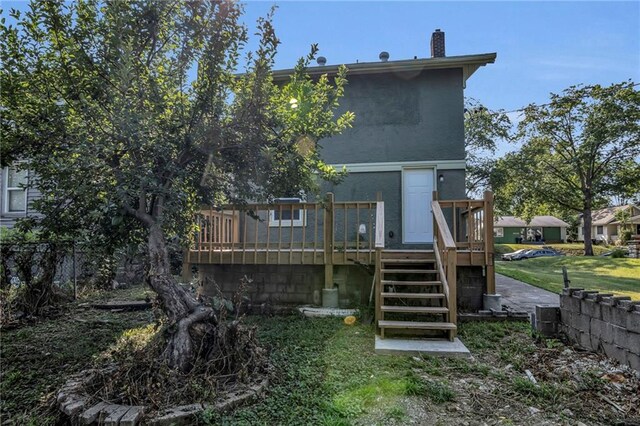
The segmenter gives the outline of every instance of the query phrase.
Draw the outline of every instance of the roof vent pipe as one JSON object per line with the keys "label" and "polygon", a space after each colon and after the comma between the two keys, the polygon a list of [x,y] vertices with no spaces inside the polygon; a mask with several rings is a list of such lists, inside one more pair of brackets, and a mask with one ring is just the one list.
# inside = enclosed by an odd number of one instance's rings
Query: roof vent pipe
{"label": "roof vent pipe", "polygon": [[388,52],[384,51],[382,51],[379,55],[379,59],[383,62],[387,62],[390,56]]}
{"label": "roof vent pipe", "polygon": [[326,58],[322,56],[321,56],[316,59],[318,66],[325,66],[326,62],[327,62]]}
{"label": "roof vent pipe", "polygon": [[431,56],[434,58],[441,57],[445,57],[445,33],[439,29],[437,29],[432,33],[430,46],[431,48]]}

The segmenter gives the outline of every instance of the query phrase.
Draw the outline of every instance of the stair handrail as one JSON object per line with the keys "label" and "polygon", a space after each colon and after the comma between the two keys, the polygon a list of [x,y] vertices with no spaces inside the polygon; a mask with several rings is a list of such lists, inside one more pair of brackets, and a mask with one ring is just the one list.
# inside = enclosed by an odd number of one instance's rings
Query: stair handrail
{"label": "stair handrail", "polygon": [[375,236],[375,271],[374,275],[375,287],[375,323],[377,327],[378,321],[381,317],[381,306],[380,294],[382,289],[381,278],[381,265],[382,251],[385,246],[385,231],[384,225],[385,221],[384,214],[384,201],[377,201],[376,209]]}
{"label": "stair handrail", "polygon": [[[449,322],[456,324],[457,320],[457,258],[456,245],[438,200],[433,200],[431,204],[434,221],[434,253],[436,258],[444,292],[447,298],[449,313]],[[451,338],[455,337],[455,331],[452,331]]]}

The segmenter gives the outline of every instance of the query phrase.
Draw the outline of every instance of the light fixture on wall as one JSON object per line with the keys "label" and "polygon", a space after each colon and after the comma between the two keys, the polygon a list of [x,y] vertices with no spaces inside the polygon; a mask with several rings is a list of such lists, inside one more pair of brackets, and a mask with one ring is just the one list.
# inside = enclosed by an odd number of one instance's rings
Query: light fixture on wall
{"label": "light fixture on wall", "polygon": [[438,177],[438,181],[441,183],[445,182],[444,181],[444,177],[441,173]]}

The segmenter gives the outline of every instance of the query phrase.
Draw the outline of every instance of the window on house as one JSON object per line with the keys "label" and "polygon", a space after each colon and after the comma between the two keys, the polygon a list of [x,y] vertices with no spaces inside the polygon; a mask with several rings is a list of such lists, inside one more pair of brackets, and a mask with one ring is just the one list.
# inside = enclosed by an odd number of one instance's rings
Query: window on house
{"label": "window on house", "polygon": [[597,226],[596,229],[596,234],[599,235],[603,234],[603,226]]}
{"label": "window on house", "polygon": [[504,236],[504,229],[501,227],[497,227],[499,228],[494,228],[494,237],[496,237],[500,238]]}
{"label": "window on house", "polygon": [[27,184],[28,175],[28,171],[25,169],[18,170],[15,166],[5,168],[5,203],[4,210],[11,213],[18,212],[25,212],[27,204],[27,192],[25,188]]}
{"label": "window on house", "polygon": [[269,211],[269,227],[300,227],[306,225],[306,215],[304,210],[300,208],[296,208],[295,204],[301,203],[301,198],[280,198],[275,200],[275,204],[281,204],[282,206]]}

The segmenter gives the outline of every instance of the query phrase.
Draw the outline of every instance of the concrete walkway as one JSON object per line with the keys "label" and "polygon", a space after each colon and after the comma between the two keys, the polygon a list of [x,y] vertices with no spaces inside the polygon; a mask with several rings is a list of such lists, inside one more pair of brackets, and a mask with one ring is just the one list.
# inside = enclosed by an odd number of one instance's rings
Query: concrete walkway
{"label": "concrete walkway", "polygon": [[536,305],[553,306],[559,306],[559,295],[512,278],[498,274],[496,274],[496,293],[501,294],[502,305],[514,310],[523,311],[534,313]]}

